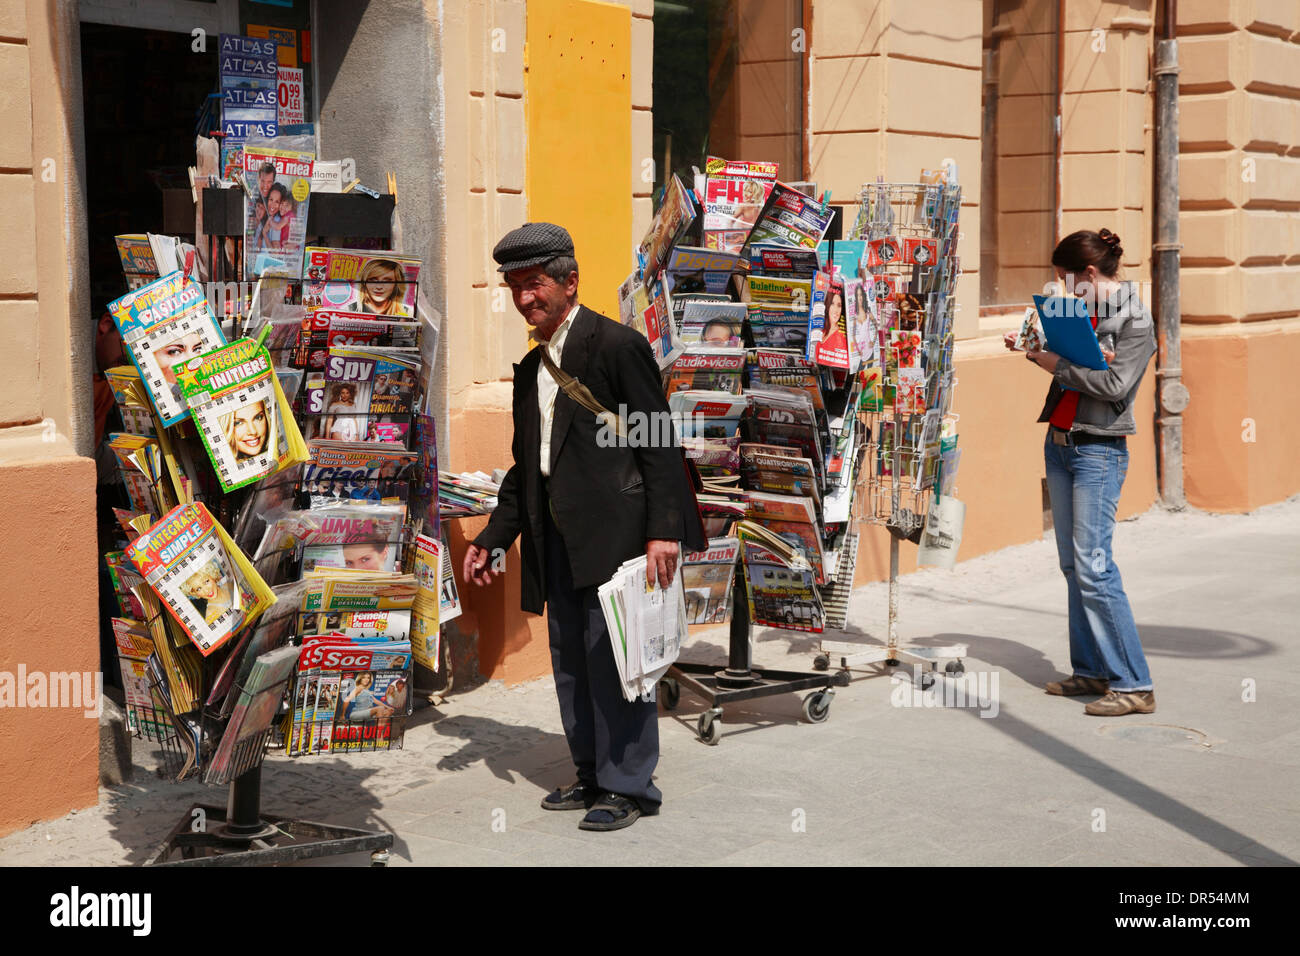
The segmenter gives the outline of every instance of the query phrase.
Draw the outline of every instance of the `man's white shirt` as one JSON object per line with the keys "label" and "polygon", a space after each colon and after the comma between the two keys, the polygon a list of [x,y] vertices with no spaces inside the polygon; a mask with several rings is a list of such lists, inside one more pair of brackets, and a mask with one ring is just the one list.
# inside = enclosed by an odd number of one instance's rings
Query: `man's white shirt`
{"label": "man's white shirt", "polygon": [[[559,389],[558,384],[543,363],[539,362],[537,383],[538,401],[541,420],[540,459],[541,474],[545,477],[550,476],[551,438],[555,402]],[[539,343],[538,347],[548,348],[552,360],[558,368],[561,364],[563,349],[567,334],[580,307],[576,304],[566,318],[558,327],[547,343]]]}

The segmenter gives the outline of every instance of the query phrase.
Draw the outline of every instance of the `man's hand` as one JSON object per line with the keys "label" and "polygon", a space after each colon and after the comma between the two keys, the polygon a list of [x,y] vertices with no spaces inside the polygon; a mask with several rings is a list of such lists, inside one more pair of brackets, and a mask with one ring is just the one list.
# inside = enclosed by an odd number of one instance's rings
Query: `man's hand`
{"label": "man's hand", "polygon": [[653,588],[657,580],[662,588],[667,589],[671,584],[676,571],[679,558],[679,545],[677,541],[660,539],[649,539],[646,546],[647,572],[646,578],[648,587]]}
{"label": "man's hand", "polygon": [[490,565],[490,554],[488,550],[471,543],[468,547],[463,562],[463,580],[467,583],[471,582],[479,586],[491,584],[495,573]]}
{"label": "man's hand", "polygon": [[1027,351],[1026,356],[1028,360],[1036,364],[1050,373],[1054,374],[1060,357],[1054,352],[1044,350],[1042,351]]}

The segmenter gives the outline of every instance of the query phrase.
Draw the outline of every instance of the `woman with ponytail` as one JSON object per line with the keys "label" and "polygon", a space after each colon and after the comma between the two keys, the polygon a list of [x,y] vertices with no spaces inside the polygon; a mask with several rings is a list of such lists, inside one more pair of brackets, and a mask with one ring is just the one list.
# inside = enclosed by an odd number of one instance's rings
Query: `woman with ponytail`
{"label": "woman with ponytail", "polygon": [[[1087,369],[1047,350],[1026,352],[1027,359],[1053,376],[1039,421],[1049,425],[1045,443],[1045,465],[1060,567],[1067,581],[1071,677],[1045,686],[1048,695],[1100,697],[1084,707],[1089,715],[1108,716],[1155,712],[1153,685],[1120,573],[1112,560],[1111,545],[1117,506],[1128,463],[1126,436],[1137,433],[1132,404],[1155,348],[1153,320],[1138,296],[1137,284],[1118,279],[1122,250],[1119,236],[1104,228],[1098,232],[1078,231],[1062,239],[1051,256],[1057,280],[1064,283],[1067,292],[1085,299],[1108,367],[1102,370]],[[1015,334],[1006,336],[1007,347],[1014,349]]]}

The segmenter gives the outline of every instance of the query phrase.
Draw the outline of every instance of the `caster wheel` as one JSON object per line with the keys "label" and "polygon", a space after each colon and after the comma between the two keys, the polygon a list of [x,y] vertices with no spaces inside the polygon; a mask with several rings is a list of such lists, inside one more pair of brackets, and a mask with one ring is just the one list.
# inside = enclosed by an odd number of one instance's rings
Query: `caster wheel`
{"label": "caster wheel", "polygon": [[660,699],[665,709],[671,711],[676,709],[680,700],[680,685],[675,679],[664,679],[660,684],[661,695]]}
{"label": "caster wheel", "polygon": [[821,723],[828,719],[832,695],[826,691],[817,691],[806,696],[803,701],[803,714],[808,721],[814,723]]}
{"label": "caster wheel", "polygon": [[834,685],[838,687],[845,687],[849,686],[851,678],[851,672],[846,667],[837,672],[833,681]]}
{"label": "caster wheel", "polygon": [[388,850],[379,850],[371,853],[371,867],[386,867],[389,861],[390,855]]}
{"label": "caster wheel", "polygon": [[709,711],[707,711],[700,716],[698,723],[698,735],[700,740],[709,745],[714,746],[719,742],[721,733],[721,721],[718,715]]}
{"label": "caster wheel", "polygon": [[964,663],[960,660],[954,660],[948,662],[945,667],[946,674],[959,675],[965,672]]}
{"label": "caster wheel", "polygon": [[830,663],[830,657],[826,654],[819,654],[814,659],[813,664],[814,670],[823,671],[829,669]]}

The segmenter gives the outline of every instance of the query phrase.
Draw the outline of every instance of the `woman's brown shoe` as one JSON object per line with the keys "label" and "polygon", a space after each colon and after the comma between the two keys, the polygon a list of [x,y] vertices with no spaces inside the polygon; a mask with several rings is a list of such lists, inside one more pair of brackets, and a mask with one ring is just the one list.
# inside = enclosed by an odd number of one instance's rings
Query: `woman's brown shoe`
{"label": "woman's brown shoe", "polygon": [[1123,692],[1110,690],[1105,696],[1086,705],[1085,714],[1097,716],[1123,716],[1131,713],[1148,714],[1155,712],[1154,691]]}
{"label": "woman's brown shoe", "polygon": [[1075,675],[1063,681],[1046,683],[1045,689],[1047,694],[1059,696],[1104,695],[1108,693],[1108,681]]}

